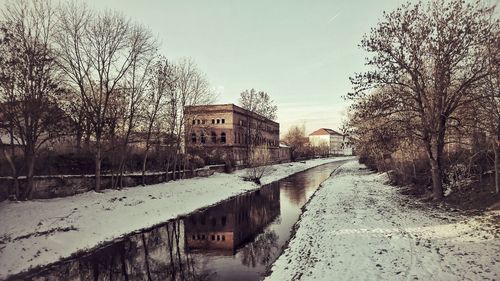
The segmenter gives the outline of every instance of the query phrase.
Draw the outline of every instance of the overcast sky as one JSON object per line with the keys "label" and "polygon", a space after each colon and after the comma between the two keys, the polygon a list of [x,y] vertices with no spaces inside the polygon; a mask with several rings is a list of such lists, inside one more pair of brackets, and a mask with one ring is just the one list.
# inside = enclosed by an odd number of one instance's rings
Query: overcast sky
{"label": "overcast sky", "polygon": [[[237,103],[241,91],[251,88],[268,92],[278,106],[278,119],[283,134],[291,125],[305,125],[308,133],[322,127],[336,129],[340,128],[349,103],[342,98],[351,90],[349,76],[364,69],[366,53],[358,47],[363,35],[381,19],[383,11],[391,11],[406,1],[398,0],[186,0],[83,0],[96,9],[113,9],[150,28],[160,41],[162,54],[173,60],[190,56],[206,74],[212,86],[218,93],[218,103]],[[500,0],[483,0],[497,4]],[[0,4],[4,4],[5,0],[0,0]]]}
{"label": "overcast sky", "polygon": [[357,46],[363,36],[377,21],[385,10],[392,10],[400,4],[400,0],[341,0],[319,1],[295,0],[254,0],[250,1],[196,0],[171,1],[161,0],[138,1],[134,0],[89,0],[90,6],[100,9],[110,8],[120,10],[126,15],[150,28],[159,37],[162,52],[167,58],[176,59],[183,57],[191,57],[207,75],[212,87],[219,91],[217,103],[237,103],[240,92],[251,87],[268,92],[278,106],[278,119],[283,134],[291,125],[305,125],[308,133],[322,127],[338,129],[345,115],[347,104],[342,97],[352,89],[348,78],[355,72],[362,70],[365,54]]}

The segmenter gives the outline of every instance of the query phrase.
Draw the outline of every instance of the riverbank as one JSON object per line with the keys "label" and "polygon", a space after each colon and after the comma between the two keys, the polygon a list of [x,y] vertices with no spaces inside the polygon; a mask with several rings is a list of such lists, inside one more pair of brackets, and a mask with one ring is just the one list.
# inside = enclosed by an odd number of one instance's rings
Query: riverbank
{"label": "riverbank", "polygon": [[[11,275],[26,271],[33,267],[49,264],[70,256],[79,251],[90,249],[104,242],[112,240],[132,232],[153,226],[243,193],[258,188],[255,184],[241,180],[246,170],[241,170],[231,174],[218,173],[206,178],[195,178],[141,187],[128,188],[121,190],[106,190],[102,193],[89,192],[69,197],[21,202],[3,201],[0,206],[0,279],[4,279]],[[310,160],[303,162],[274,165],[272,174],[263,178],[261,183],[266,184],[322,164],[348,159],[351,157],[339,157],[335,158]]]}
{"label": "riverbank", "polygon": [[467,216],[457,212],[446,212],[415,201],[411,198],[400,194],[397,189],[386,184],[387,178],[383,175],[372,173],[356,162],[352,161],[340,167],[335,176],[326,181],[307,204],[305,210],[296,226],[296,231],[287,248],[271,268],[271,274],[264,280],[448,280],[495,280],[499,278],[500,228],[499,224],[500,212],[496,211],[487,212],[476,216]]}

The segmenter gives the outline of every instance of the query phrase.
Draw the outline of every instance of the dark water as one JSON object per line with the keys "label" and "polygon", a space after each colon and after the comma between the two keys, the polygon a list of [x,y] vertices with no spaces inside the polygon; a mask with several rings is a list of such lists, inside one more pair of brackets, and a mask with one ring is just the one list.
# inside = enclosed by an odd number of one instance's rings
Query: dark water
{"label": "dark water", "polygon": [[337,162],[317,167],[263,187],[258,190],[244,194],[201,211],[193,213],[181,219],[171,221],[147,231],[127,236],[104,247],[81,255],[77,258],[61,262],[57,264],[14,279],[41,280],[235,280],[239,281],[252,280],[261,280],[269,267],[280,254],[283,246],[290,237],[293,226],[300,216],[302,207],[322,182],[327,179],[334,169],[344,162]]}

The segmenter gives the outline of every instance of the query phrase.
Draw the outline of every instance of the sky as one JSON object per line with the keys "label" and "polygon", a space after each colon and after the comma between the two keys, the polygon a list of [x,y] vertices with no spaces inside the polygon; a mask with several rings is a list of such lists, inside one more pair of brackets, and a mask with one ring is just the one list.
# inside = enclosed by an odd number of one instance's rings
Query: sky
{"label": "sky", "polygon": [[[239,94],[246,89],[253,88],[267,92],[271,96],[278,108],[278,120],[282,135],[292,125],[305,126],[307,133],[323,128],[339,129],[345,119],[349,102],[342,97],[352,90],[349,77],[366,69],[364,63],[368,54],[358,46],[362,38],[382,17],[383,11],[391,11],[407,1],[403,0],[229,0],[81,0],[98,10],[109,9],[118,10],[135,21],[151,29],[161,44],[160,52],[169,59],[176,60],[186,57],[192,58],[206,75],[217,96],[217,103],[238,103]],[[500,0],[483,0],[497,4]]]}
{"label": "sky", "polygon": [[87,0],[90,6],[99,10],[108,8],[121,11],[125,15],[151,29],[161,43],[160,53],[173,60],[185,57],[191,57],[206,75],[212,87],[218,94],[217,103],[238,103],[239,95],[243,90],[253,88],[267,92],[271,96],[278,108],[278,120],[283,134],[292,125],[304,125],[307,133],[323,127],[338,129],[346,117],[347,102],[342,97],[351,90],[349,76],[364,69],[364,58],[368,55],[358,47],[360,40],[381,17],[384,10],[392,10],[401,4],[400,0],[332,0],[328,1],[282,0],[223,1],[219,0],[185,0],[181,1],[159,0],[140,1],[134,0]]}
{"label": "sky", "polygon": [[109,9],[118,10],[135,21],[149,28],[157,37],[161,45],[160,52],[169,59],[176,60],[185,57],[191,57],[206,75],[214,91],[218,93],[217,103],[238,103],[239,94],[246,89],[253,88],[267,92],[271,96],[278,108],[278,120],[283,134],[292,125],[304,125],[308,133],[320,128],[338,129],[346,117],[346,110],[349,103],[343,98],[351,89],[349,78],[356,72],[363,71],[366,53],[358,47],[363,35],[369,32],[382,16],[382,12],[393,10],[401,4],[403,0],[254,0],[248,1],[228,0],[81,0],[98,10]]}

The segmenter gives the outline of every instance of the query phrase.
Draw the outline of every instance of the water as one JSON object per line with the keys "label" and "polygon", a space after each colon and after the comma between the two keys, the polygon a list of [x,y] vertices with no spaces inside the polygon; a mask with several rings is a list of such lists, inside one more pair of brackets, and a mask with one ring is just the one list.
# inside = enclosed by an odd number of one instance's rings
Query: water
{"label": "water", "polygon": [[270,266],[282,252],[282,248],[290,238],[293,226],[300,216],[303,206],[323,181],[327,179],[335,168],[344,162],[337,162],[313,168],[259,189],[239,196],[177,220],[171,221],[146,231],[130,235],[96,250],[82,254],[77,258],[60,262],[47,268],[16,277],[31,280],[235,280],[241,281],[250,280],[261,280]]}

